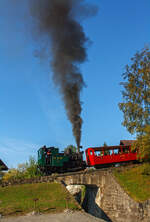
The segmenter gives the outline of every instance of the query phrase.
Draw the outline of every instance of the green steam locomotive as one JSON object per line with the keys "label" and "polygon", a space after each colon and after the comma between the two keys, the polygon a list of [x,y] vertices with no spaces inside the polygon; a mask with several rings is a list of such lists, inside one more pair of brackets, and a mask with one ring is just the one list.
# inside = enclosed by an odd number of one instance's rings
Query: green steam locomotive
{"label": "green steam locomotive", "polygon": [[85,169],[86,165],[85,161],[83,161],[83,152],[74,152],[70,149],[68,149],[62,153],[60,153],[58,148],[53,147],[49,147],[43,146],[38,151],[38,167],[42,173],[46,174],[44,175],[49,175],[53,173],[62,173],[71,171],[75,171]]}

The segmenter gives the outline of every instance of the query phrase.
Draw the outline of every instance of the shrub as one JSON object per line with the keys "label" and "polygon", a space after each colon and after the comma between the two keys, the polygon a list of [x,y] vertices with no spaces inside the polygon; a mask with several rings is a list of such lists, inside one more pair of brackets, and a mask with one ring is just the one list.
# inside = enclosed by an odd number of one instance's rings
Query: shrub
{"label": "shrub", "polygon": [[42,173],[39,171],[38,166],[36,160],[32,157],[30,157],[28,162],[21,164],[18,165],[17,169],[11,168],[13,169],[11,169],[6,173],[5,173],[3,177],[3,181],[10,181],[10,182],[15,180],[22,179],[34,178],[35,177],[42,176]]}
{"label": "shrub", "polygon": [[4,175],[2,180],[5,181],[10,181],[11,182],[17,179],[20,179],[21,177],[21,176],[20,172],[16,169],[13,168],[11,169],[6,173]]}
{"label": "shrub", "polygon": [[144,165],[143,163],[142,171],[142,175],[150,175],[150,163],[145,163]]}
{"label": "shrub", "polygon": [[39,176],[42,176],[42,174],[38,168],[38,165],[36,161],[33,157],[30,157],[29,160],[28,164],[27,162],[26,164],[25,177],[27,178],[31,178]]}
{"label": "shrub", "polygon": [[142,161],[149,162],[150,164],[150,125],[147,125],[144,129],[142,134],[138,135],[137,138],[137,139],[132,146],[132,150],[136,150],[137,149],[139,154],[139,156],[138,154],[140,160]]}

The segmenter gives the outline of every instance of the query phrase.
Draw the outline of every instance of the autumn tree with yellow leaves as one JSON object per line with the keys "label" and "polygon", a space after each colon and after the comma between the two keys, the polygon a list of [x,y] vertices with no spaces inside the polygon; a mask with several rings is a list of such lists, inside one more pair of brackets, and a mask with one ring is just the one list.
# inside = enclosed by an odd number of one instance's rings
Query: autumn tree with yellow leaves
{"label": "autumn tree with yellow leaves", "polygon": [[139,150],[143,158],[145,155],[150,157],[150,52],[149,48],[145,48],[135,54],[131,60],[131,64],[126,66],[126,70],[123,74],[123,78],[124,80],[121,84],[124,88],[122,92],[123,100],[123,102],[119,103],[119,107],[122,112],[123,112],[124,116],[124,120],[122,124],[123,124],[131,134],[136,134],[137,138],[137,140],[136,144],[138,144]]}

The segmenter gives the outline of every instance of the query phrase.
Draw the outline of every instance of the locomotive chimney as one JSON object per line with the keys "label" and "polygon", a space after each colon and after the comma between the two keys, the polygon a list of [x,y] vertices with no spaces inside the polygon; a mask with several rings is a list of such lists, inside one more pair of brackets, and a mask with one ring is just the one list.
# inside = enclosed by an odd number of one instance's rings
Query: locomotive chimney
{"label": "locomotive chimney", "polygon": [[77,152],[80,153],[80,149],[84,148],[82,146],[78,146],[77,148]]}

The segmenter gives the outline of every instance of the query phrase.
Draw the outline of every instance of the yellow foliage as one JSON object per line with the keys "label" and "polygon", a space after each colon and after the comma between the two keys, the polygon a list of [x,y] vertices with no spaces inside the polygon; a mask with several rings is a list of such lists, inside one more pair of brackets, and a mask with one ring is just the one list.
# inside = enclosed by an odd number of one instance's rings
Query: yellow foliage
{"label": "yellow foliage", "polygon": [[3,177],[3,181],[8,181],[18,178],[19,173],[17,169],[11,169],[6,173],[5,173]]}
{"label": "yellow foliage", "polygon": [[30,157],[29,162],[23,163],[18,165],[17,169],[13,168],[8,171],[8,172],[4,174],[3,179],[3,181],[7,182],[9,181],[13,181],[19,179],[31,178],[43,175],[39,172],[37,165],[37,164],[34,158],[32,157]]}
{"label": "yellow foliage", "polygon": [[133,149],[137,148],[139,151],[139,156],[144,159],[146,160],[150,160],[150,125],[147,125],[144,129],[143,134],[138,136],[136,141],[133,145]]}

